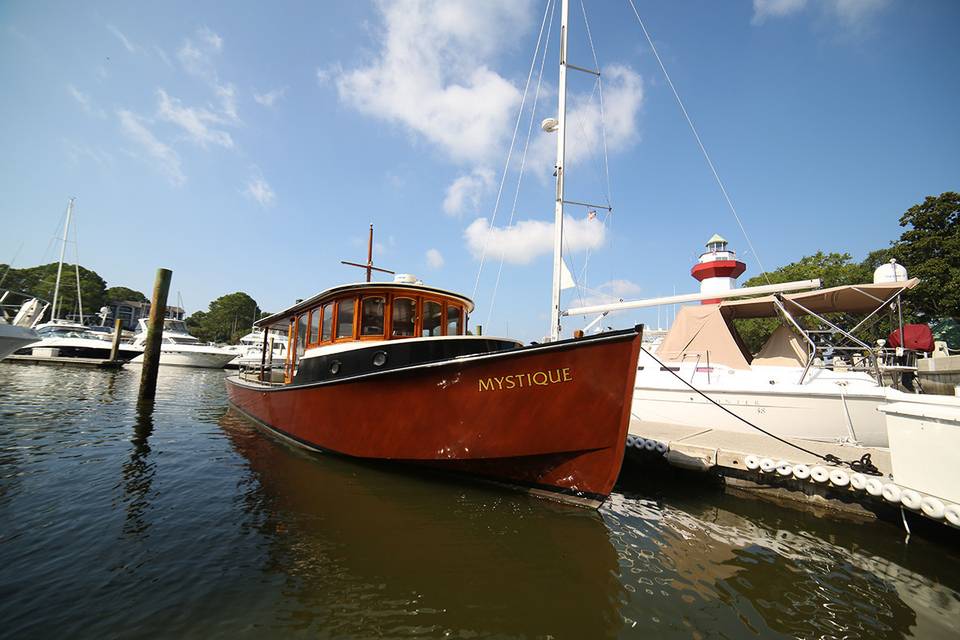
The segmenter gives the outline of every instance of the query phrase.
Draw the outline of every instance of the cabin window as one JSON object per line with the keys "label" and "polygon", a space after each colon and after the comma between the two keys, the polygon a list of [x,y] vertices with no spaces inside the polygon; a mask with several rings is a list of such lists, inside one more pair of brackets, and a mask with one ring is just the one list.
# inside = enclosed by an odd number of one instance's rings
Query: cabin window
{"label": "cabin window", "polygon": [[307,327],[308,315],[305,313],[299,316],[297,326],[297,359],[304,354],[307,332]]}
{"label": "cabin window", "polygon": [[409,298],[394,298],[392,305],[392,337],[411,337],[415,335],[416,308],[416,300]]}
{"label": "cabin window", "polygon": [[363,299],[362,303],[360,336],[383,336],[384,332],[384,316],[385,298],[377,296]]}
{"label": "cabin window", "polygon": [[323,313],[321,337],[321,341],[330,341],[332,334],[333,310],[333,302],[325,304],[322,308]]}
{"label": "cabin window", "polygon": [[353,330],[356,302],[355,298],[352,298],[338,301],[338,310],[337,317],[338,319],[336,336],[338,339],[353,338]]}
{"label": "cabin window", "polygon": [[425,301],[424,306],[422,333],[423,336],[438,336],[442,335],[442,304],[432,301]]}
{"label": "cabin window", "polygon": [[462,335],[462,316],[460,307],[452,305],[447,305],[447,324],[446,335]]}
{"label": "cabin window", "polygon": [[308,344],[314,344],[318,342],[319,337],[319,333],[321,310],[318,308],[311,311],[310,316],[310,329],[309,333]]}

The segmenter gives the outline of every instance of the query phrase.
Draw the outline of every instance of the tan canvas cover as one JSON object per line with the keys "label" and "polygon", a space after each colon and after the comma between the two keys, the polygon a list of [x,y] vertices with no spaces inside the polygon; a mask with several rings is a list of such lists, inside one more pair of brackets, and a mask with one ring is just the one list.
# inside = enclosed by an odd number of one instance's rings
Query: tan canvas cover
{"label": "tan canvas cover", "polygon": [[710,364],[722,364],[739,369],[749,369],[749,361],[737,341],[720,312],[720,304],[683,306],[678,313],[671,328],[657,351],[657,357],[665,362],[696,361],[698,356],[701,366],[706,366],[708,359]]}
{"label": "tan canvas cover", "polygon": [[[899,291],[913,288],[919,283],[919,279],[914,278],[903,282],[893,283],[847,285],[800,293],[784,294],[783,298],[787,301],[794,301],[815,313],[845,312],[850,313],[869,314]],[[773,295],[750,299],[725,302],[720,304],[728,318],[746,318],[773,317],[777,316]],[[791,315],[797,316],[806,315],[805,311],[795,304],[788,303],[784,305]]]}
{"label": "tan canvas cover", "polygon": [[787,326],[781,325],[771,335],[752,361],[753,366],[805,366],[807,359],[807,351],[799,338]]}

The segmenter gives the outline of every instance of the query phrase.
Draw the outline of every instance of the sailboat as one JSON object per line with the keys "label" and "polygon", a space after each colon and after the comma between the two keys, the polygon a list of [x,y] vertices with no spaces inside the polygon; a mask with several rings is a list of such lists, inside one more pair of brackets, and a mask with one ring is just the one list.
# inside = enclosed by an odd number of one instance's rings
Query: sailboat
{"label": "sailboat", "polygon": [[392,282],[372,282],[373,271],[393,273],[372,265],[372,224],[366,264],[346,263],[366,269],[366,281],[329,288],[255,323],[267,336],[270,330],[287,330],[288,342],[282,382],[273,382],[272,372],[259,368],[226,379],[230,404],[260,426],[298,446],[357,458],[423,466],[482,479],[564,502],[597,508],[611,492],[622,464],[629,420],[633,383],[642,337],[642,327],[591,336],[560,340],[560,299],[563,237],[568,0],[562,0],[558,116],[549,127],[557,133],[555,224],[550,340],[525,346],[509,338],[472,335],[468,324],[475,303],[462,294],[426,284],[407,274],[396,275]]}
{"label": "sailboat", "polygon": [[[75,198],[70,198],[67,207],[53,299],[50,309],[51,318],[47,323],[36,324],[36,339],[15,351],[16,355],[29,355],[40,357],[110,359],[112,351],[111,335],[91,331],[84,323],[78,259],[75,266],[78,303],[79,321],[63,319],[59,317],[61,300],[60,293],[62,270],[75,202]],[[129,361],[143,352],[142,348],[135,347],[127,343],[120,343],[116,358],[122,361]]]}

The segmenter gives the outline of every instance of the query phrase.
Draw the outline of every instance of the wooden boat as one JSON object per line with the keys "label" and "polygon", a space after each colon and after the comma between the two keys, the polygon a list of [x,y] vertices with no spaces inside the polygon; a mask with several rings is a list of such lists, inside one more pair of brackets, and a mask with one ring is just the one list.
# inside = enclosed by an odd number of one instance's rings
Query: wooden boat
{"label": "wooden boat", "polygon": [[290,343],[282,382],[270,382],[266,367],[227,378],[229,399],[236,409],[266,428],[304,447],[361,458],[420,464],[510,485],[565,501],[598,507],[613,488],[621,465],[629,420],[632,382],[641,340],[641,328],[523,347],[514,340],[470,335],[466,324],[474,303],[458,294],[412,282],[368,282],[332,288],[256,323],[260,327],[287,326]]}

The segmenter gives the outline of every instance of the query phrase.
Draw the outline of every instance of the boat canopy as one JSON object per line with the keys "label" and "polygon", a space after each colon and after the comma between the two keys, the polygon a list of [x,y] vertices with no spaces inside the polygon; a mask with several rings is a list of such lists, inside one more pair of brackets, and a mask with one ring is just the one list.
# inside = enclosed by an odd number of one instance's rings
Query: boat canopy
{"label": "boat canopy", "polygon": [[750,369],[750,357],[748,350],[737,332],[727,322],[719,304],[708,304],[681,307],[669,331],[657,351],[657,356],[662,360],[672,362],[696,362],[698,367],[720,364],[736,369]]}
{"label": "boat canopy", "polygon": [[[846,285],[800,293],[782,294],[780,298],[791,315],[798,316],[806,315],[808,311],[819,314],[837,312],[860,314],[871,313],[898,293],[916,286],[920,282],[917,277],[905,281],[875,284]],[[725,317],[731,319],[777,317],[777,309],[775,303],[776,297],[771,295],[750,299],[723,302],[719,305]]]}

